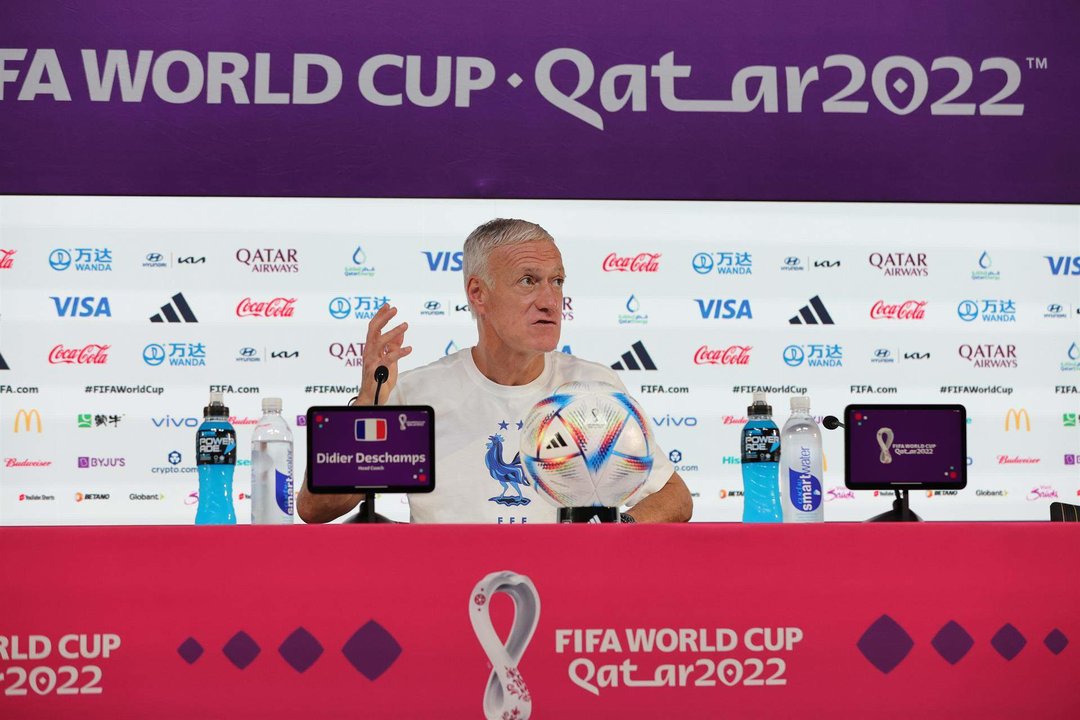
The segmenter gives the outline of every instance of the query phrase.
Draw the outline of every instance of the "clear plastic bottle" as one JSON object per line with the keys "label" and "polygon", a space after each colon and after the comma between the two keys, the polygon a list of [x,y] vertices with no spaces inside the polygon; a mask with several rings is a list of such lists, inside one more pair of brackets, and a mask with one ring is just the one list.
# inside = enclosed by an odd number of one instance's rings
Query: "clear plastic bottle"
{"label": "clear plastic bottle", "polygon": [[780,451],[780,433],[772,417],[772,408],[766,403],[765,393],[755,392],[748,410],[748,422],[744,425],[741,442],[741,465],[744,491],[743,522],[781,522],[782,518],[778,482]]}
{"label": "clear plastic bottle", "polygon": [[251,488],[252,497],[251,510],[251,524],[292,524],[294,519],[293,470],[293,438],[291,430],[281,414],[282,402],[280,398],[263,398],[262,403],[263,416],[253,431],[251,450],[252,469]]}
{"label": "clear plastic bottle", "polygon": [[791,398],[791,415],[782,430],[781,439],[783,449],[782,462],[783,514],[785,522],[820,522],[824,520],[823,503],[823,454],[820,428],[810,414],[810,402],[808,397],[796,396]]}
{"label": "clear plastic bottle", "polygon": [[233,477],[236,460],[236,436],[234,428],[228,421],[229,410],[223,403],[222,392],[211,392],[209,404],[204,409],[204,420],[197,431],[196,459],[199,479],[199,501],[194,524],[236,524],[236,517],[232,498]]}

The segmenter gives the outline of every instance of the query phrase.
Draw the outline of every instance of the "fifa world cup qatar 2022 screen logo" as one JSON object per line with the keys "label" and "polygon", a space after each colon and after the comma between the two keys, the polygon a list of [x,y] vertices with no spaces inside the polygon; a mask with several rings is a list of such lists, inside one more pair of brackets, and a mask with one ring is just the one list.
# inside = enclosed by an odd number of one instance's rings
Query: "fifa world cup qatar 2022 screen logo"
{"label": "fifa world cup qatar 2022 screen logo", "polygon": [[[517,667],[536,629],[540,613],[540,599],[535,586],[529,577],[510,571],[488,573],[474,588],[469,599],[469,616],[474,631],[492,666],[492,670],[485,687],[483,701],[484,716],[489,720],[528,720],[532,710],[532,697]],[[499,593],[505,593],[513,599],[515,611],[512,627],[504,645],[495,631],[490,616],[491,597]]]}

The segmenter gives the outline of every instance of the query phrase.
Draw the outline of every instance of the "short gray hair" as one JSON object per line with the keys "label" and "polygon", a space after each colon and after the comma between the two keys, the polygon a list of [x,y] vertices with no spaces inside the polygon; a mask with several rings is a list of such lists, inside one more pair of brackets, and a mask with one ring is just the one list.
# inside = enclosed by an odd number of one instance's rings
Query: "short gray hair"
{"label": "short gray hair", "polygon": [[477,276],[490,286],[493,282],[488,272],[488,262],[491,251],[498,247],[523,243],[538,240],[548,241],[554,243],[554,238],[542,227],[538,224],[518,219],[496,218],[477,227],[465,240],[463,251],[462,272],[466,286],[470,277]]}

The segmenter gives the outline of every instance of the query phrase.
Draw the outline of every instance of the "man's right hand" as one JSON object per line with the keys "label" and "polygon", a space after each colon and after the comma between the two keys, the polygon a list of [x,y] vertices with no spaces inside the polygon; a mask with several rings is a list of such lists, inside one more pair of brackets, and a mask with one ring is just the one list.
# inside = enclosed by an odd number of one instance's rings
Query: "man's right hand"
{"label": "man's right hand", "polygon": [[369,322],[363,356],[362,378],[359,392],[355,405],[373,405],[375,401],[375,392],[377,384],[374,375],[377,366],[385,366],[389,372],[388,378],[380,390],[380,400],[384,400],[395,387],[398,374],[398,361],[412,352],[412,347],[403,345],[405,333],[409,325],[404,322],[385,332],[384,328],[397,313],[397,308],[385,303]]}

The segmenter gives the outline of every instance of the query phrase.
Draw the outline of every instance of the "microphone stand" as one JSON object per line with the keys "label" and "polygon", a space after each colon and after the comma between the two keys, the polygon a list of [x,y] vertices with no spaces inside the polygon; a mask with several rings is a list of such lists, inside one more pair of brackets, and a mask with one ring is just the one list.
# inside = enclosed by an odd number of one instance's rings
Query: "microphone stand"
{"label": "microphone stand", "polygon": [[[371,523],[392,522],[388,518],[376,514],[375,509],[375,499],[374,494],[369,494],[366,498],[360,505],[359,512],[354,522],[359,523]],[[389,375],[388,369],[383,365],[379,365],[376,369],[374,375],[377,384],[376,386],[373,405],[378,406],[381,389],[383,385],[387,380]]]}

